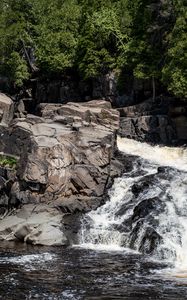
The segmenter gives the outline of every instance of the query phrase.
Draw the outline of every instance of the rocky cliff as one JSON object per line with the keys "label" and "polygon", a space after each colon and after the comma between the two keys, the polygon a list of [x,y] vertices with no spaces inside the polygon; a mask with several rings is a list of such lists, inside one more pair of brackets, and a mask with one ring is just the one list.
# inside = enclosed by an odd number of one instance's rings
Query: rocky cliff
{"label": "rocky cliff", "polygon": [[124,137],[132,138],[139,141],[146,142],[154,144],[173,145],[182,144],[186,143],[187,137],[187,103],[171,98],[163,97],[159,97],[154,101],[149,99],[140,103],[133,105],[120,108],[118,110],[120,113],[120,128],[119,133]]}
{"label": "rocky cliff", "polygon": [[28,112],[36,114],[36,107],[42,103],[54,103],[65,104],[72,100],[76,103],[81,101],[86,102],[92,99],[103,99],[111,103],[113,108],[119,109],[120,115],[120,132],[122,136],[133,138],[137,140],[157,144],[165,144],[169,145],[182,144],[186,143],[187,139],[186,129],[187,127],[187,105],[185,100],[169,95],[156,80],[155,87],[156,97],[153,97],[153,89],[151,80],[142,80],[134,78],[130,73],[120,75],[113,71],[91,80],[84,81],[74,77],[68,77],[55,79],[48,81],[43,81],[39,80],[33,83],[32,89],[28,89],[17,96],[16,115],[23,117]]}

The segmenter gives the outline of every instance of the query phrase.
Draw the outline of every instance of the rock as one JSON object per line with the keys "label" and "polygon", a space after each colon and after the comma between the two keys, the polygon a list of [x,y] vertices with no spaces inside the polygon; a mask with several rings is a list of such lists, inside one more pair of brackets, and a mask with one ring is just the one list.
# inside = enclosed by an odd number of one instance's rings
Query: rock
{"label": "rock", "polygon": [[164,98],[160,96],[154,102],[151,98],[138,104],[119,108],[118,110],[120,113],[120,129],[119,133],[124,137],[132,138],[140,141],[147,142],[155,144],[180,144],[184,143],[187,139],[187,118],[186,114],[187,110],[187,105],[184,103],[182,103],[178,100],[168,98]]}
{"label": "rock", "polygon": [[60,224],[56,224],[51,222],[50,223],[44,224],[39,225],[38,227],[27,234],[27,236],[25,236],[24,240],[26,243],[30,243],[34,245],[56,246],[66,246],[68,245],[68,241],[61,228],[62,227],[58,225]]}
{"label": "rock", "polygon": [[132,219],[133,223],[142,218],[144,218],[150,214],[152,212],[154,212],[154,214],[158,213],[158,209],[160,211],[162,211],[164,207],[164,204],[157,198],[159,197],[153,197],[155,198],[146,199],[142,201],[139,202],[135,207],[133,211]]}
{"label": "rock", "polygon": [[180,116],[176,116],[172,118],[173,122],[175,125],[177,133],[177,137],[178,141],[181,141],[186,142],[187,140],[187,116],[185,115],[178,115]]}
{"label": "rock", "polygon": [[99,125],[104,126],[110,130],[117,130],[119,127],[119,114],[116,110],[112,109],[110,103],[102,100],[95,100],[85,103],[69,103],[65,105],[55,104],[41,104],[38,108],[39,114],[44,118],[49,120],[53,119],[57,122],[61,122],[70,125],[79,125],[80,127],[94,125],[92,126]]}
{"label": "rock", "polygon": [[141,182],[140,182],[133,185],[131,189],[133,193],[137,198],[141,192],[148,188],[149,188],[149,182],[147,181],[143,182],[145,181]]}
{"label": "rock", "polygon": [[[41,204],[45,209],[44,216],[41,212],[36,219],[36,213],[26,218],[26,220],[20,223],[20,218],[16,212],[13,218],[15,223],[11,224],[11,218],[7,217],[0,222],[1,234],[1,239],[17,239],[35,244],[62,244],[67,242],[63,234],[63,226],[46,220],[49,216],[46,210],[48,206],[58,212],[58,218],[62,219],[62,214],[73,214],[86,212],[96,208],[106,200],[107,190],[111,185],[114,177],[121,174],[121,165],[114,156],[116,149],[116,132],[119,127],[119,113],[112,109],[109,102],[99,100],[81,104],[70,103],[65,105],[53,104],[42,104],[39,109],[41,117],[29,115],[24,118],[15,119],[11,126],[4,134],[3,138],[2,151],[9,155],[18,156],[18,162],[15,176],[9,174],[9,179],[10,185],[4,196],[8,198],[8,209],[27,207],[34,205],[37,207]],[[5,206],[5,198],[2,198],[2,207]],[[51,241],[54,231],[56,239]],[[8,238],[7,232],[11,233]]]}
{"label": "rock", "polygon": [[149,227],[146,228],[146,229],[139,248],[142,253],[148,254],[152,254],[155,250],[161,243],[163,239],[162,238],[153,228]]}
{"label": "rock", "polygon": [[13,213],[15,214],[6,217],[5,219],[1,220],[0,227],[0,240],[16,240],[22,241],[36,245],[43,245],[47,246],[56,245],[68,245],[68,240],[63,232],[62,225],[62,221],[63,215],[56,209],[43,205],[37,205],[39,206],[31,205],[25,205],[20,209]]}
{"label": "rock", "polygon": [[34,98],[37,99],[38,103],[44,103],[42,102],[49,103],[58,103],[63,104],[73,99],[76,101],[80,101],[84,96],[83,97],[84,92],[83,89],[86,89],[85,84],[83,88],[79,86],[74,78],[64,78],[61,80],[53,80],[42,82],[38,81],[37,84],[36,88],[34,92]]}
{"label": "rock", "polygon": [[0,125],[7,126],[8,126],[11,121],[12,121],[14,112],[14,108],[13,101],[8,97],[4,94],[0,93]]}
{"label": "rock", "polygon": [[122,137],[125,137],[135,139],[143,142],[147,142],[155,144],[170,144],[172,143],[177,139],[175,127],[171,120],[168,116],[162,115],[148,115],[150,116],[131,117],[127,117],[121,118],[120,124],[120,128],[119,132]]}
{"label": "rock", "polygon": [[[17,169],[17,173],[19,184],[17,189],[14,193],[14,197],[21,203],[38,203],[43,202],[59,204],[62,208],[64,200],[70,207],[70,211],[72,211],[72,204],[67,200],[77,197],[79,205],[75,204],[75,210],[80,209],[79,211],[91,209],[91,206],[87,204],[87,198],[95,198],[98,206],[105,194],[111,174],[115,172],[115,158],[113,161],[113,169],[111,168],[112,160],[116,146],[115,133],[119,125],[119,115],[115,110],[111,109],[111,105],[104,101],[92,101],[87,104],[77,104],[71,103],[62,106],[56,105],[41,105],[41,112],[42,118],[29,118],[18,119],[13,123],[10,134],[11,138],[7,138],[7,142],[4,150],[8,153],[16,155],[20,154],[20,159]],[[65,117],[67,122],[66,125],[56,120],[56,115]],[[78,131],[73,128],[78,124],[80,125]],[[119,173],[119,167],[114,176]]]}
{"label": "rock", "polygon": [[[11,194],[12,184],[13,186],[14,181],[16,181],[16,170],[12,169],[11,169],[8,167],[0,167],[0,216],[3,216],[6,212],[10,208],[12,199]],[[16,203],[14,203],[15,205],[16,207]]]}
{"label": "rock", "polygon": [[57,103],[64,104],[70,101],[74,100],[74,102],[87,101],[94,99],[104,99],[110,101],[115,101],[117,94],[117,79],[116,72],[110,71],[108,73],[89,80],[81,80],[74,76],[67,76],[63,78],[56,80],[45,81],[45,82],[38,81],[36,88],[34,92],[34,98],[38,100],[38,103]]}
{"label": "rock", "polygon": [[[141,253],[148,254],[153,254],[157,247],[161,244],[162,240],[162,238],[153,227],[149,226],[144,226],[142,221],[139,221],[133,230],[130,237],[130,247],[133,249],[138,249]],[[137,245],[137,241],[139,238],[139,242]]]}
{"label": "rock", "polygon": [[135,105],[128,106],[121,108],[118,109],[122,118],[125,117],[135,117],[148,116],[153,115],[151,116],[162,115],[167,115],[169,111],[169,103],[167,99],[159,98],[158,98],[154,101],[151,99],[149,99],[141,103],[139,103]]}

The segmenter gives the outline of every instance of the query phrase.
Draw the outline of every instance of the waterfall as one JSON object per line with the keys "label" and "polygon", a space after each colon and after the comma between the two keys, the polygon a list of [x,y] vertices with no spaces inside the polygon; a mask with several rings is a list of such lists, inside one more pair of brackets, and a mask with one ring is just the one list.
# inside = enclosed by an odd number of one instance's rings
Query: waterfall
{"label": "waterfall", "polygon": [[109,192],[109,200],[101,207],[96,210],[86,214],[82,221],[82,227],[79,236],[80,244],[85,247],[115,249],[129,249],[150,255],[156,258],[174,262],[179,265],[182,264],[187,266],[187,149],[181,148],[154,146],[124,138],[118,138],[118,147],[124,154],[131,167],[125,172],[121,178],[116,178],[113,186]]}

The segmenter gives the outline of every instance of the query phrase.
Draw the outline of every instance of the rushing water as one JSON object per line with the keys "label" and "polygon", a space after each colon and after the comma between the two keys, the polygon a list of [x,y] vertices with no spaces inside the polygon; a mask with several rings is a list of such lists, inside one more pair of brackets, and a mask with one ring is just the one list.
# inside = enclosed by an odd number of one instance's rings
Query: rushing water
{"label": "rushing water", "polygon": [[126,139],[118,139],[119,149],[125,153],[130,166],[121,178],[116,179],[110,193],[110,200],[104,205],[96,210],[89,213],[84,217],[79,235],[79,245],[73,246],[67,249],[61,248],[39,248],[26,245],[0,244],[0,299],[41,299],[84,300],[123,299],[136,300],[155,299],[180,300],[187,299],[187,150],[180,148],[156,147]]}
{"label": "rushing water", "polygon": [[152,258],[165,262],[172,263],[173,267],[172,271],[176,276],[187,277],[187,150],[183,148],[157,147],[127,139],[122,139],[118,138],[118,148],[125,153],[132,156],[131,160],[132,167],[130,171],[125,173],[121,178],[116,179],[113,187],[110,192],[110,200],[103,206],[89,213],[84,217],[80,234],[80,242],[83,247],[88,247],[94,249],[98,249],[119,250],[125,248],[132,248],[137,251],[151,254]]}

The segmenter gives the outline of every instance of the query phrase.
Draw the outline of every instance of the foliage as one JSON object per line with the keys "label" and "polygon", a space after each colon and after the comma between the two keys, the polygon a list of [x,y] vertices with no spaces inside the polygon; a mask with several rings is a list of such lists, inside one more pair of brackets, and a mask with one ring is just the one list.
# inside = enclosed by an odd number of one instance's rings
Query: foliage
{"label": "foliage", "polygon": [[35,16],[36,23],[33,27],[34,32],[33,36],[35,45],[35,51],[37,62],[42,69],[49,72],[53,71],[57,72],[62,71],[73,66],[75,58],[78,41],[79,18],[80,16],[80,8],[77,3],[73,0],[57,1],[59,0],[47,1],[35,1],[35,5],[33,8],[33,13]]}
{"label": "foliage", "polygon": [[0,166],[5,167],[14,168],[12,169],[16,168],[17,163],[17,159],[15,159],[15,158],[3,155],[0,155]]}
{"label": "foliage", "polygon": [[147,79],[156,79],[164,84],[169,91],[179,97],[187,97],[186,52],[187,45],[186,28],[187,9],[185,0],[86,0],[53,0],[49,1],[43,0],[1,0],[0,5],[0,73],[7,76],[16,86],[20,87],[31,77],[40,75],[63,74],[71,70],[76,71],[79,77],[90,78],[107,73],[110,69],[129,70],[136,78]]}
{"label": "foliage", "polygon": [[120,27],[118,12],[115,7],[110,7],[102,6],[99,10],[93,11],[93,13],[87,15],[84,25],[82,28],[81,35],[79,42],[78,57],[78,66],[82,74],[87,78],[96,76],[100,74],[105,73],[110,69],[116,68],[117,59],[120,54],[120,50],[121,44],[123,45],[125,39],[125,35],[121,32]]}
{"label": "foliage", "polygon": [[164,83],[168,86],[168,90],[172,92],[179,97],[183,97],[187,98],[187,39],[186,30],[187,10],[185,5],[185,1],[180,1],[176,0],[175,3],[176,21],[173,30],[169,36],[169,45],[166,57],[166,63],[162,71],[163,75],[162,79]]}

